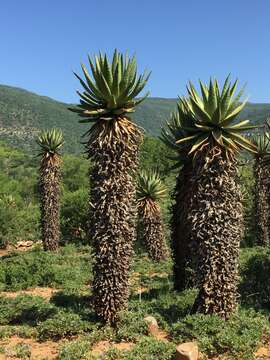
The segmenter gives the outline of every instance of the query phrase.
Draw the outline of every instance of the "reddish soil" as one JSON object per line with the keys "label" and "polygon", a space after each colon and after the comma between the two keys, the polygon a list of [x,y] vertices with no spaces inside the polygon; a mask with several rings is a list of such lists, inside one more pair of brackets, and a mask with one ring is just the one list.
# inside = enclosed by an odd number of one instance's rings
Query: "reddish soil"
{"label": "reddish soil", "polygon": [[270,358],[270,348],[262,347],[258,349],[254,355],[255,355],[256,359],[260,359],[261,360],[261,359],[266,360],[266,359],[269,360]]}
{"label": "reddish soil", "polygon": [[16,345],[20,344],[24,344],[29,346],[29,350],[31,351],[31,359],[36,360],[48,359],[49,360],[56,359],[58,354],[59,343],[57,343],[52,341],[48,341],[40,343],[33,339],[26,339],[15,336],[10,337],[10,338],[0,341],[0,346],[5,349],[5,354],[0,354],[0,360],[13,360],[20,359],[16,355]]}
{"label": "reddish soil", "polygon": [[0,257],[7,256],[10,252],[10,250],[6,249],[0,249]]}
{"label": "reddish soil", "polygon": [[24,290],[22,290],[14,292],[0,292],[0,296],[4,296],[12,298],[18,297],[16,296],[24,294],[29,295],[40,296],[48,300],[52,297],[54,293],[58,291],[58,290],[52,288],[46,287],[36,287],[36,288]]}

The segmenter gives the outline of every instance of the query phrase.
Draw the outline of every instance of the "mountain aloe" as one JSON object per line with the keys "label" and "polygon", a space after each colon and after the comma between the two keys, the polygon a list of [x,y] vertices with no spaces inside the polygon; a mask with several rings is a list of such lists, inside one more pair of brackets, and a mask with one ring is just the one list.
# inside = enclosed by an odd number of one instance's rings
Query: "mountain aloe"
{"label": "mountain aloe", "polygon": [[55,251],[59,248],[60,225],[59,221],[60,211],[60,169],[61,161],[59,152],[63,144],[63,139],[62,132],[56,129],[44,131],[37,137],[37,142],[40,147],[41,164],[40,167],[40,178],[39,185],[41,202],[40,206],[41,214],[41,228],[43,247],[45,251]]}
{"label": "mountain aloe", "polygon": [[138,126],[127,116],[134,111],[135,107],[149,95],[139,99],[136,98],[145,86],[150,74],[137,75],[137,67],[135,57],[131,58],[122,54],[115,50],[111,63],[106,55],[98,54],[94,60],[88,57],[91,75],[83,64],[82,69],[85,80],[75,73],[84,91],[78,93],[81,103],[75,108],[71,108],[82,118],[81,122],[93,124],[86,133],[87,139],[86,147],[91,164],[90,181],[91,185],[90,204],[90,227],[89,236],[94,246],[95,258],[93,288],[94,307],[98,316],[105,322],[113,324],[117,321],[119,312],[127,307],[130,262],[135,232],[135,186],[133,181],[138,163],[138,152],[142,139],[142,133]]}
{"label": "mountain aloe", "polygon": [[190,213],[191,235],[191,241],[198,243],[198,262],[199,292],[192,310],[208,314],[217,314],[226,319],[236,310],[238,297],[237,290],[239,245],[243,234],[243,216],[242,197],[237,176],[237,155],[240,150],[256,151],[254,144],[242,133],[254,127],[249,125],[249,120],[237,120],[236,118],[244,107],[247,102],[239,103],[243,93],[244,87],[235,95],[237,81],[231,84],[228,77],[221,89],[216,80],[210,81],[208,86],[200,82],[201,96],[190,82],[187,88],[188,96],[183,105],[193,125],[183,127],[187,132],[186,136],[181,136],[175,143],[189,145],[190,149],[188,154],[193,156],[193,192],[192,204]]}
{"label": "mountain aloe", "polygon": [[253,170],[255,182],[254,192],[255,218],[256,244],[261,245],[267,246],[270,245],[270,177],[270,165],[268,160],[270,151],[270,142],[267,133],[257,133],[252,137],[252,141],[253,141],[257,148],[257,153],[254,154],[254,165]]}
{"label": "mountain aloe", "polygon": [[190,150],[190,144],[184,143],[179,145],[175,142],[180,139],[189,136],[189,130],[185,130],[193,127],[193,121],[186,110],[186,98],[180,98],[177,105],[177,111],[172,113],[170,121],[167,122],[167,126],[162,129],[162,133],[161,140],[176,153],[173,159],[175,162],[175,168],[178,172],[176,179],[176,184],[172,195],[171,218],[170,222],[171,232],[171,245],[173,260],[173,274],[174,290],[181,291],[190,286],[194,285],[194,264],[196,257],[196,247],[191,242],[189,217],[188,216],[190,212],[192,196],[192,177],[193,171],[192,156],[188,154]]}
{"label": "mountain aloe", "polygon": [[164,230],[159,203],[166,195],[166,189],[161,180],[157,172],[158,171],[148,171],[150,172],[141,171],[138,177],[137,186],[137,198],[139,221],[142,228],[143,241],[146,246],[149,256],[153,260],[158,262],[167,258],[167,251]]}

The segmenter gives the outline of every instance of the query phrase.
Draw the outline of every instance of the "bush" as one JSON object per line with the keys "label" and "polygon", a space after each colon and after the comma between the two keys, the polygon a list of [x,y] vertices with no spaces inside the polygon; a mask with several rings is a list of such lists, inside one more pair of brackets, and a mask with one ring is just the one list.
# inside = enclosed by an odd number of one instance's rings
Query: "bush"
{"label": "bush", "polygon": [[175,342],[180,342],[197,340],[201,351],[207,353],[208,356],[225,354],[232,357],[233,359],[238,358],[245,360],[253,360],[253,353],[257,346],[262,340],[263,336],[270,333],[270,327],[266,318],[253,311],[246,311],[242,310],[228,321],[224,321],[217,316],[201,315],[203,314],[188,315],[182,320],[173,325],[171,334]]}
{"label": "bush", "polygon": [[148,326],[146,322],[144,320],[144,316],[142,312],[138,313],[140,312],[134,313],[126,311],[120,315],[120,320],[118,325],[115,339],[118,341],[136,341],[140,336],[149,334],[148,333]]}
{"label": "bush", "polygon": [[170,343],[166,343],[155,339],[146,337],[142,337],[134,347],[127,351],[120,351],[116,349],[112,349],[107,352],[104,357],[104,360],[139,360],[137,359],[144,360],[171,360],[175,352],[175,348],[174,344]]}
{"label": "bush", "polygon": [[29,345],[27,344],[22,343],[18,343],[15,347],[15,353],[17,358],[24,359],[31,359],[31,349]]}
{"label": "bush", "polygon": [[29,325],[7,325],[5,326],[1,326],[0,329],[0,339],[3,339],[8,338],[12,336],[17,336],[21,338],[28,338],[33,337],[35,338],[37,334],[35,328]]}
{"label": "bush", "polygon": [[72,360],[85,359],[90,360],[89,355],[89,342],[86,340],[76,340],[63,345],[60,349],[60,350],[58,358],[60,360]]}
{"label": "bush", "polygon": [[93,325],[91,323],[81,320],[79,315],[63,311],[59,312],[52,317],[42,322],[37,326],[38,338],[42,341],[50,339],[59,340],[60,338],[69,337],[75,335],[81,334],[85,332],[93,329]]}
{"label": "bush", "polygon": [[87,241],[87,233],[88,211],[89,195],[89,191],[85,189],[80,189],[73,192],[68,192],[64,194],[62,198],[61,213],[61,232],[64,238],[64,241],[72,241],[76,240],[77,242],[86,243]]}
{"label": "bush", "polygon": [[268,248],[260,247],[251,249],[245,249],[242,256],[241,277],[240,290],[242,297],[242,302],[246,304],[265,308],[270,309],[270,284],[269,280],[270,268],[270,251]]}
{"label": "bush", "polygon": [[0,325],[15,324],[29,324],[34,325],[38,323],[39,321],[43,321],[57,312],[56,307],[51,304],[47,303],[43,298],[34,296],[24,295],[20,295],[15,298],[11,298],[3,297],[0,298]]}
{"label": "bush", "polygon": [[73,341],[65,344],[60,348],[59,360],[73,360],[82,359],[89,360],[97,358],[91,355],[91,348],[95,343],[106,339],[110,339],[112,336],[112,329],[107,327],[106,327],[99,330],[95,328],[89,335],[83,336],[78,340]]}
{"label": "bush", "polygon": [[0,264],[0,288],[3,290],[18,290],[38,286],[65,287],[76,289],[84,285],[89,283],[91,277],[91,273],[90,269],[92,260],[91,259],[90,250],[88,250],[89,255],[81,255],[78,253],[75,257],[76,249],[77,248],[70,246],[72,249],[70,255],[68,252],[68,246],[59,253],[53,253],[45,252],[39,249],[32,250],[25,253],[15,253],[3,259]]}
{"label": "bush", "polygon": [[16,199],[11,195],[0,195],[0,248],[5,248],[9,245],[15,244],[18,240],[35,240],[39,237],[38,218],[39,214],[38,207],[34,205],[30,204],[22,205],[22,199]]}

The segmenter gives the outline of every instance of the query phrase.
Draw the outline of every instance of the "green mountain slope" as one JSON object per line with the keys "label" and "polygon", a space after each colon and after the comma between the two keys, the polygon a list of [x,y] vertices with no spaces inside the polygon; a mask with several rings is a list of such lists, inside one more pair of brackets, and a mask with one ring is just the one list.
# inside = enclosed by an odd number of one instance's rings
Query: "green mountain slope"
{"label": "green mountain slope", "polygon": [[[78,117],[66,108],[70,105],[53,100],[53,99],[35,94],[25,90],[8,86],[0,85],[0,140],[4,140],[8,143],[29,150],[33,150],[34,139],[39,130],[54,127],[62,128],[65,138],[65,148],[67,152],[77,152],[82,151],[82,136],[89,126],[78,124]],[[134,116],[134,120],[145,129],[147,134],[153,136],[158,136],[160,132],[160,127],[168,119],[170,112],[176,107],[176,99],[150,98],[139,106]],[[254,123],[262,123],[270,114],[270,104],[253,104],[249,103],[246,107],[242,114],[244,118],[249,118]]]}

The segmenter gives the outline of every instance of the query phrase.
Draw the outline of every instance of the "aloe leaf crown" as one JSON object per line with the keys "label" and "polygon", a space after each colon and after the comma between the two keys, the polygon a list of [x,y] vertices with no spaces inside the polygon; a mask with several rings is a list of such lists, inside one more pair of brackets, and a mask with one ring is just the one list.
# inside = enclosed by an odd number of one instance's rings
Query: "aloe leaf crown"
{"label": "aloe leaf crown", "polygon": [[46,153],[50,155],[52,155],[59,154],[60,150],[63,145],[64,144],[62,131],[54,128],[55,129],[45,130],[41,132],[36,141],[39,146],[40,146],[41,150],[41,151],[40,155]]}
{"label": "aloe leaf crown", "polygon": [[153,170],[149,171],[141,171],[138,176],[137,183],[137,198],[138,202],[140,202],[145,200],[149,200],[158,201],[162,199],[166,196],[166,188],[164,184],[163,184],[159,175],[157,171],[156,170]]}
{"label": "aloe leaf crown", "polygon": [[238,80],[230,83],[230,76],[228,76],[221,88],[216,79],[210,79],[209,84],[205,84],[199,80],[200,88],[200,94],[196,89],[194,85],[190,82],[187,87],[188,97],[179,99],[177,116],[179,120],[174,119],[169,127],[171,133],[163,131],[162,136],[166,144],[173,143],[173,138],[176,137],[174,147],[177,151],[177,144],[181,146],[178,150],[189,149],[188,154],[193,156],[205,145],[215,146],[217,145],[233,153],[243,149],[256,153],[257,150],[255,144],[246,136],[242,133],[257,127],[249,124],[249,120],[238,120],[237,118],[244,107],[247,101],[240,102],[242,96],[244,92],[245,85],[235,94],[237,88]]}
{"label": "aloe leaf crown", "polygon": [[91,71],[89,73],[85,65],[81,64],[84,79],[76,73],[74,73],[83,88],[83,92],[77,91],[80,98],[80,103],[77,107],[69,109],[85,119],[79,122],[94,122],[100,120],[110,120],[115,119],[121,115],[134,112],[134,108],[144,100],[149,95],[149,91],[141,98],[136,98],[145,86],[151,74],[144,71],[144,74],[138,76],[136,60],[134,56],[130,58],[128,54],[124,55],[115,49],[111,63],[106,54],[99,53],[92,58],[88,55],[89,66]]}

